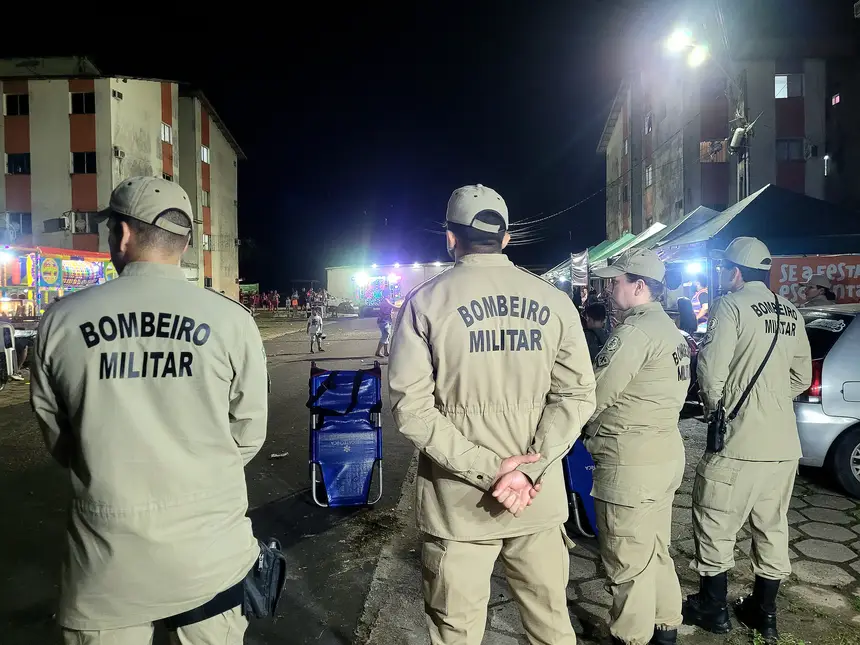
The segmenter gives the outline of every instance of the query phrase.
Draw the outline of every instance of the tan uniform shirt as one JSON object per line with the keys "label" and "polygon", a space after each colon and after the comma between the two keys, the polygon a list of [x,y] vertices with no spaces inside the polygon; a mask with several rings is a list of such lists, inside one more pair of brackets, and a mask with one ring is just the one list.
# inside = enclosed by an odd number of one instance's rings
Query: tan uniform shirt
{"label": "tan uniform shirt", "polygon": [[[797,459],[802,455],[792,400],[809,387],[811,380],[811,354],[803,318],[788,300],[778,296],[780,308],[779,336],[772,355],[735,420],[728,427],[722,456],[751,461],[779,461]],[[698,358],[698,377],[702,394],[709,411],[715,409],[725,393],[724,408],[730,413],[761,364],[773,339],[777,318],[774,294],[761,282],[750,282],[738,291],[721,297],[712,313]]]}
{"label": "tan uniform shirt", "polygon": [[[679,415],[685,400],[691,375],[689,345],[659,302],[651,302],[628,310],[595,360],[596,392],[597,408],[585,431],[587,447],[598,466],[594,474],[593,497],[609,502],[618,503],[638,502],[642,499],[629,499],[631,493],[648,496],[650,471],[642,470],[643,477],[638,478],[636,491],[631,491],[630,482],[616,481],[617,469],[603,466],[652,466],[684,461],[684,445],[678,429]],[[652,483],[664,493],[667,485],[662,476]],[[669,479],[674,475],[670,468]]]}
{"label": "tan uniform shirt", "polygon": [[63,570],[59,622],[68,629],[101,630],[146,623],[195,608],[243,578],[260,552],[248,519],[244,466],[260,450],[267,432],[267,378],[265,352],[258,330],[248,310],[226,297],[190,284],[179,267],[135,262],[113,281],[72,294],[52,306],[42,319],[35,346],[31,399],[50,453],[69,471],[74,496],[68,527],[68,552]]}
{"label": "tan uniform shirt", "polygon": [[[579,316],[568,295],[542,280],[516,267],[503,254],[474,254],[463,257],[455,266],[420,286],[409,295],[399,313],[392,344],[389,373],[392,408],[397,426],[420,450],[417,490],[418,528],[434,536],[454,540],[479,540],[526,535],[563,523],[569,515],[561,458],[568,452],[594,408],[594,378]],[[543,491],[518,519],[488,495],[503,458],[539,451],[541,460],[519,468],[535,481],[543,481]]]}

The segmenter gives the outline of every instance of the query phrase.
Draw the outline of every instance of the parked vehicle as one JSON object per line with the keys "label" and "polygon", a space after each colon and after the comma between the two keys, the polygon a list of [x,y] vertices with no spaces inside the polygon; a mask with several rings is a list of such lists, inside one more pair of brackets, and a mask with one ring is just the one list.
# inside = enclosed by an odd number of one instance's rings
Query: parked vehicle
{"label": "parked vehicle", "polygon": [[840,305],[828,305],[799,309],[804,319],[812,353],[812,383],[808,390],[795,399],[794,405],[803,454],[800,464],[825,468],[842,488],[854,497],[860,497],[860,304]]}

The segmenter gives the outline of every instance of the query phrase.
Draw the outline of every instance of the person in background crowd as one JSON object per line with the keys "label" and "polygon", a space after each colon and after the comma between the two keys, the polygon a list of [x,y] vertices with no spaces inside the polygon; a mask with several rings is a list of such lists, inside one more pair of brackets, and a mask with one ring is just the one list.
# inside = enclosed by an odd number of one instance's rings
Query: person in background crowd
{"label": "person in background crowd", "polygon": [[698,326],[698,322],[696,318],[691,300],[685,297],[680,297],[677,302],[679,315],[678,322],[678,327],[689,334],[694,334],[697,330]]}
{"label": "person in background crowd", "polygon": [[448,249],[456,264],[413,290],[398,313],[389,368],[391,407],[398,430],[418,447],[418,528],[423,532],[422,559],[424,606],[432,645],[480,645],[483,639],[495,561],[501,557],[529,642],[538,645],[576,645],[568,611],[569,541],[564,530],[568,505],[561,462],[594,409],[594,379],[578,314],[567,294],[512,264],[502,251],[509,241],[507,205],[496,191],[478,184],[457,189],[449,200],[446,216]]}
{"label": "person in background crowd", "polygon": [[308,318],[307,330],[310,340],[310,353],[314,353],[314,343],[316,343],[319,352],[324,352],[321,342],[324,337],[323,330],[323,321],[322,316],[319,310],[312,309]]}
{"label": "person in background crowd", "polygon": [[694,280],[694,284],[695,292],[691,300],[693,311],[697,321],[701,322],[708,320],[709,300],[708,288],[704,286],[704,278],[700,276]]}
{"label": "person in background crowd", "polygon": [[596,303],[587,306],[584,311],[585,327],[584,332],[592,363],[600,351],[603,347],[608,337],[608,333],[606,330],[606,307],[602,304]]}
{"label": "person in background crowd", "polygon": [[279,310],[280,302],[280,296],[279,292],[276,291],[274,294],[274,311],[278,311]]}
{"label": "person in background crowd", "polygon": [[804,283],[806,301],[800,306],[815,306],[831,304],[835,304],[836,296],[832,289],[832,282],[825,276],[821,274],[814,274],[809,280]]}
{"label": "person in background crowd", "polygon": [[776,599],[781,580],[791,574],[788,515],[801,448],[792,400],[809,387],[812,376],[811,350],[802,316],[789,301],[772,293],[767,285],[772,259],[767,246],[754,237],[738,237],[722,253],[719,288],[724,293],[711,316],[698,357],[698,379],[707,417],[720,410],[726,411],[726,430],[723,442],[712,442],[697,465],[693,493],[693,523],[696,555],[692,566],[700,575],[700,590],[684,602],[684,622],[717,634],[727,633],[732,628],[727,604],[728,572],[734,565],[737,534],[748,520],[753,541],[750,556],[755,579],[752,595],[735,604],[735,613],[742,624],[758,632],[767,643],[777,641]]}
{"label": "person in background crowd", "polygon": [[265,352],[258,328],[248,310],[235,301],[189,283],[179,263],[192,233],[193,214],[187,194],[177,183],[157,177],[132,177],[121,182],[111,195],[106,215],[111,260],[120,276],[104,284],[77,291],[48,308],[40,324],[31,363],[31,403],[50,454],[66,471],[73,498],[67,518],[66,546],[57,616],[65,645],[151,645],[156,621],[171,619],[173,645],[241,644],[249,621],[243,611],[243,582],[261,553],[249,519],[245,467],[258,452],[266,439],[268,383]]}
{"label": "person in background crowd", "polygon": [[593,488],[600,552],[613,598],[609,627],[615,643],[671,645],[677,641],[677,629],[682,623],[680,585],[669,549],[674,495],[683,480],[686,450],[677,425],[690,381],[690,354],[686,343],[659,302],[664,288],[665,266],[655,252],[644,248],[624,252],[612,266],[594,270],[598,277],[612,279],[612,302],[621,319],[594,362],[596,381],[596,410],[583,431],[585,446],[594,458]]}
{"label": "person in background crowd", "polygon": [[380,339],[375,354],[378,357],[385,357],[389,356],[390,339],[392,328],[392,314],[395,308],[388,297],[384,297],[380,304],[380,311],[377,322],[380,332]]}

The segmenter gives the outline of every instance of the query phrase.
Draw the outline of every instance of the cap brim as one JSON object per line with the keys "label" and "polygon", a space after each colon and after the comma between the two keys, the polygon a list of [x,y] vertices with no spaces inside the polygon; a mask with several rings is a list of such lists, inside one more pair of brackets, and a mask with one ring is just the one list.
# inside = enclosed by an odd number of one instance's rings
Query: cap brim
{"label": "cap brim", "polygon": [[593,275],[600,278],[611,278],[618,277],[625,274],[625,271],[613,265],[593,270]]}
{"label": "cap brim", "polygon": [[94,219],[96,223],[101,223],[106,221],[110,216],[112,212],[109,206],[108,208],[99,211],[95,214]]}

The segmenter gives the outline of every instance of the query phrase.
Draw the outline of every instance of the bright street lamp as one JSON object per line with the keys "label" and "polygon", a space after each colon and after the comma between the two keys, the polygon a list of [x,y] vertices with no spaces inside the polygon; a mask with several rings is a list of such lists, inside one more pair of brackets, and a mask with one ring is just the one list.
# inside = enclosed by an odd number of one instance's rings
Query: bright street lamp
{"label": "bright street lamp", "polygon": [[678,28],[669,37],[666,44],[669,51],[673,53],[678,53],[688,48],[692,47],[693,43],[692,33],[687,29]]}
{"label": "bright street lamp", "polygon": [[709,52],[706,45],[695,45],[687,58],[688,65],[695,68],[700,66],[709,58]]}

